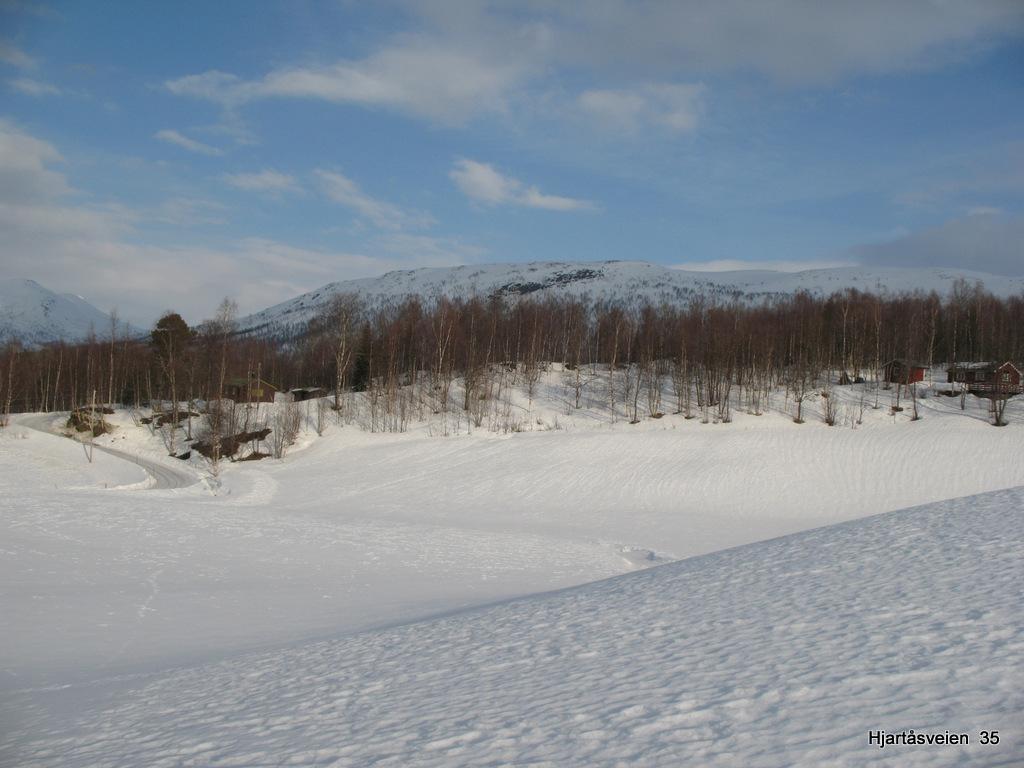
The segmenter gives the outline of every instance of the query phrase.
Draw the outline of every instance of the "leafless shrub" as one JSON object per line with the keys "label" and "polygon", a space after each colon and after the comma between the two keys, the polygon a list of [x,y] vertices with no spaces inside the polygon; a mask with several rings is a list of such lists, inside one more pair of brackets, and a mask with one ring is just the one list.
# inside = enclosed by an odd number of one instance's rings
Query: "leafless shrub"
{"label": "leafless shrub", "polygon": [[298,436],[301,428],[301,412],[296,403],[287,403],[277,408],[271,419],[269,442],[272,456],[279,459],[284,457],[289,447],[294,443]]}
{"label": "leafless shrub", "polygon": [[822,392],[821,401],[822,399],[822,413],[823,421],[829,426],[836,426],[839,409],[838,402],[834,391],[828,390]]}
{"label": "leafless shrub", "polygon": [[330,405],[323,397],[316,398],[313,410],[313,426],[314,430],[318,436],[323,436],[326,429],[327,415],[330,410]]}

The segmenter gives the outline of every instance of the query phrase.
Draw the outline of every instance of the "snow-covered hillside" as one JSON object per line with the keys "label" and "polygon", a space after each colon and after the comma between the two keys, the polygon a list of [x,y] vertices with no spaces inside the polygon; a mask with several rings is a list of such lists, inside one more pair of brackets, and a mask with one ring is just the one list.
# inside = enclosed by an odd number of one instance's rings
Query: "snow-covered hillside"
{"label": "snow-covered hillside", "polygon": [[416,295],[424,297],[513,296],[587,296],[593,300],[639,300],[684,302],[697,295],[720,299],[751,298],[788,294],[801,290],[825,295],[848,288],[885,293],[933,291],[945,296],[959,278],[981,283],[999,297],[1024,293],[1024,278],[1007,278],[966,270],[939,268],[883,268],[853,267],[809,270],[800,272],[756,271],[708,272],[684,271],[638,261],[606,261],[602,262],[543,262],[512,264],[485,264],[391,272],[379,277],[333,283],[241,319],[239,328],[252,331],[289,331],[307,322],[337,293],[357,293],[370,304]]}
{"label": "snow-covered hillside", "polygon": [[[489,765],[602,766],[1010,766],[1023,758],[1024,644],[1020,586],[1024,579],[1024,489],[1019,488],[902,511],[708,555],[589,585],[358,636],[299,645],[141,679],[108,682],[109,708],[65,720],[26,739],[13,754],[21,766],[222,765],[446,766]],[[906,733],[925,735],[967,734],[967,744],[877,747],[868,741],[870,732]],[[999,744],[982,744],[982,731],[999,731]]]}
{"label": "snow-covered hillside", "polygon": [[[32,280],[20,279],[0,279],[0,343],[9,340],[18,340],[27,345],[35,345],[58,340],[76,341],[84,338],[91,332],[95,332],[98,337],[109,336],[110,317],[79,296],[71,294],[57,294]],[[133,332],[122,324],[119,333]]]}

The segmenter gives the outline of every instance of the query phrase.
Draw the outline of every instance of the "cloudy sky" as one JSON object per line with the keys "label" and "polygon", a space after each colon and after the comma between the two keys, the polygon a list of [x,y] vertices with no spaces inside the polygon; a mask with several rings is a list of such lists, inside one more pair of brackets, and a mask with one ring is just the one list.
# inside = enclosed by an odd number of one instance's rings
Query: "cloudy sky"
{"label": "cloudy sky", "polygon": [[318,2],[34,3],[0,1],[0,262],[5,276],[30,277],[55,290],[75,292],[142,325],[170,307],[194,321],[209,316],[225,294],[249,312],[334,280],[374,275],[394,269],[488,261],[641,259],[672,266],[724,269],[755,265],[787,269],[850,263],[959,266],[1002,274],[1024,274],[1024,5],[1017,0],[862,2],[545,2]]}

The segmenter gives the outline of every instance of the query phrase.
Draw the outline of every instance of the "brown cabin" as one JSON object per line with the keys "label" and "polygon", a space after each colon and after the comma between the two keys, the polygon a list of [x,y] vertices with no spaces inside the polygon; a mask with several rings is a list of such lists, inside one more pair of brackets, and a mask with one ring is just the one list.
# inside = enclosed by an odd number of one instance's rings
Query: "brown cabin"
{"label": "brown cabin", "polygon": [[274,402],[278,390],[275,386],[255,376],[249,378],[243,377],[230,378],[226,381],[224,387],[224,397],[235,402]]}
{"label": "brown cabin", "polygon": [[914,383],[923,381],[928,367],[917,363],[913,363],[900,359],[894,359],[884,364],[882,371],[884,381],[886,382],[907,385]]}
{"label": "brown cabin", "polygon": [[981,396],[1021,394],[1024,390],[1021,370],[1010,361],[999,364],[991,362],[968,362],[957,363],[947,369],[947,381],[951,384],[959,384],[969,392]]}

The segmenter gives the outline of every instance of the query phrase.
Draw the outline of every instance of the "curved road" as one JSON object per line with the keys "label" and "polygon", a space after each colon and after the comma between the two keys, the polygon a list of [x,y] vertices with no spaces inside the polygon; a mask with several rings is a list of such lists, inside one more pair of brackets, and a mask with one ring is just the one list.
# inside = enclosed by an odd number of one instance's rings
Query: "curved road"
{"label": "curved road", "polygon": [[[116,449],[94,444],[94,448],[124,460],[134,463],[144,469],[154,480],[154,484],[143,490],[172,489],[188,487],[199,482],[199,478],[192,472],[152,461],[137,455]],[[59,436],[48,427],[53,419],[53,414],[40,414],[21,417],[16,421],[20,425],[50,435]]]}

